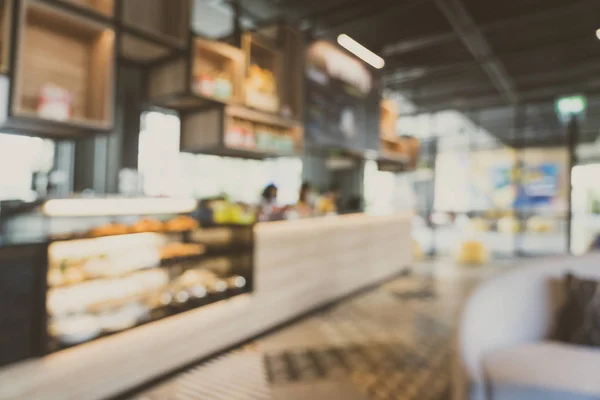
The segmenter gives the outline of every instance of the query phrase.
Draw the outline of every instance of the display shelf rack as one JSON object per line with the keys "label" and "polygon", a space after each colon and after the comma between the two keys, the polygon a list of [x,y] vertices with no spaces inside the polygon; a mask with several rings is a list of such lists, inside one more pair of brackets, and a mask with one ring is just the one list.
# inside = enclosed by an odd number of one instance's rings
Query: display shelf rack
{"label": "display shelf rack", "polygon": [[245,90],[245,104],[249,107],[275,114],[279,114],[281,110],[280,91],[282,83],[281,75],[282,73],[282,55],[274,43],[256,33],[246,32],[242,39],[242,47],[245,53],[247,64]]}
{"label": "display shelf rack", "polygon": [[192,41],[192,52],[188,55],[174,58],[152,68],[149,74],[148,98],[150,104],[179,111],[193,110],[209,105],[218,105],[239,103],[243,101],[243,83],[245,63],[244,53],[239,49],[225,43],[207,40],[199,37],[194,37]]}
{"label": "display shelf rack", "polygon": [[113,121],[115,82],[115,32],[112,27],[39,1],[25,0],[21,4],[16,55],[14,62],[13,78],[8,118],[4,124],[6,128],[60,138],[70,138],[98,132],[107,132],[112,129]]}
{"label": "display shelf rack", "polygon": [[182,114],[181,145],[181,151],[186,152],[244,158],[261,159],[284,156],[292,156],[301,152],[303,148],[303,127],[299,122],[240,106],[226,105],[194,112]]}
{"label": "display shelf rack", "polygon": [[89,12],[107,19],[111,19],[114,17],[115,5],[115,0],[45,0],[45,2],[69,8],[73,10],[78,10],[84,12]]}
{"label": "display shelf rack", "polygon": [[120,0],[117,14],[122,33],[119,45],[120,55],[126,60],[140,64],[150,65],[166,58],[183,53],[188,49],[190,34],[190,26],[191,0]]}

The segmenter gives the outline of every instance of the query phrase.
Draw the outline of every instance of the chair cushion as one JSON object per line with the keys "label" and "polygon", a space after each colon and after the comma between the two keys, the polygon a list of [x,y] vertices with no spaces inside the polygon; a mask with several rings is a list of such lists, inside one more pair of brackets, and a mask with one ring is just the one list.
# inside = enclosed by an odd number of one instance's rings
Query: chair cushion
{"label": "chair cushion", "polygon": [[492,352],[485,355],[483,365],[492,400],[567,400],[600,399],[600,349],[592,347],[585,347],[555,342],[540,342],[521,345]]}
{"label": "chair cushion", "polygon": [[562,341],[574,344],[593,346],[600,346],[600,281],[587,279],[581,279],[572,274],[568,274],[565,278],[566,301],[559,313],[557,320],[556,339]]}

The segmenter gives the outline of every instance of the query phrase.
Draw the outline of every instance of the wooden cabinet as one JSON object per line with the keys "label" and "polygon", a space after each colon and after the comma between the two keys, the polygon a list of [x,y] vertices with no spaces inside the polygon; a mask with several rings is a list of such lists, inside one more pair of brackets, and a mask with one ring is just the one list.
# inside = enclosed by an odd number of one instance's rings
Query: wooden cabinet
{"label": "wooden cabinet", "polygon": [[52,135],[58,137],[82,134],[87,131],[109,131],[113,125],[115,53],[114,48],[115,33],[111,27],[38,1],[27,0],[22,2],[20,16],[15,68],[10,112],[8,126],[14,126],[27,130],[22,126],[48,121],[36,127],[35,133]]}
{"label": "wooden cabinet", "polygon": [[181,52],[186,51],[191,32],[190,27],[191,0],[121,0],[119,7],[120,18],[123,28],[123,33],[120,44],[120,50],[121,56],[128,60],[143,64],[149,64],[170,56],[175,52]]}
{"label": "wooden cabinet", "polygon": [[181,111],[193,109],[212,104],[235,104],[243,101],[243,79],[245,64],[244,54],[241,50],[225,43],[207,40],[195,37],[192,43],[192,51],[189,57],[181,57],[170,60],[153,68],[149,73],[148,86],[148,99],[153,104]]}

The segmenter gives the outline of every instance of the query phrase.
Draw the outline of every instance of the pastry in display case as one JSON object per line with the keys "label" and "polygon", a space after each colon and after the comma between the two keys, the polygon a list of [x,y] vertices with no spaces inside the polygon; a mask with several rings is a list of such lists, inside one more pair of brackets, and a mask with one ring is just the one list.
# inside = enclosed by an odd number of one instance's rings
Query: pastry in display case
{"label": "pastry in display case", "polygon": [[89,236],[93,237],[97,237],[119,235],[126,234],[129,232],[129,228],[125,225],[120,223],[108,223],[92,228],[89,232]]}
{"label": "pastry in display case", "polygon": [[159,232],[163,230],[165,225],[164,223],[155,219],[147,218],[143,218],[128,228],[132,233],[151,232]]}
{"label": "pastry in display case", "polygon": [[170,232],[178,232],[189,231],[194,230],[199,228],[199,222],[190,216],[183,215],[174,218],[166,222],[165,225],[166,230]]}
{"label": "pastry in display case", "polygon": [[47,301],[48,331],[50,338],[50,350],[57,350],[121,331],[209,303],[246,292],[249,268],[239,269],[227,256],[227,248],[214,258],[202,243],[187,243],[183,234],[175,236],[171,233],[147,232],[113,237],[90,238],[52,243],[49,248],[48,287]]}
{"label": "pastry in display case", "polygon": [[198,256],[202,255],[205,251],[205,247],[203,245],[190,243],[182,243],[176,242],[163,246],[159,251],[161,260],[168,260],[181,258]]}

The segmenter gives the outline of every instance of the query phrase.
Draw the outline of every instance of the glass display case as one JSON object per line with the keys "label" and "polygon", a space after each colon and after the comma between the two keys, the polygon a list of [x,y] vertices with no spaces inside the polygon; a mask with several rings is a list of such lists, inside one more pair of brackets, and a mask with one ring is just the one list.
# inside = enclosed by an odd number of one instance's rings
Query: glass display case
{"label": "glass display case", "polygon": [[44,306],[35,307],[41,310],[41,355],[50,353],[123,331],[251,291],[253,263],[253,226],[218,226],[202,227],[190,214],[196,210],[197,201],[189,199],[153,198],[74,198],[46,201],[31,211],[16,216],[3,227],[7,235],[17,226],[42,231],[47,238],[47,253],[36,269],[44,284],[45,295],[40,296]]}

